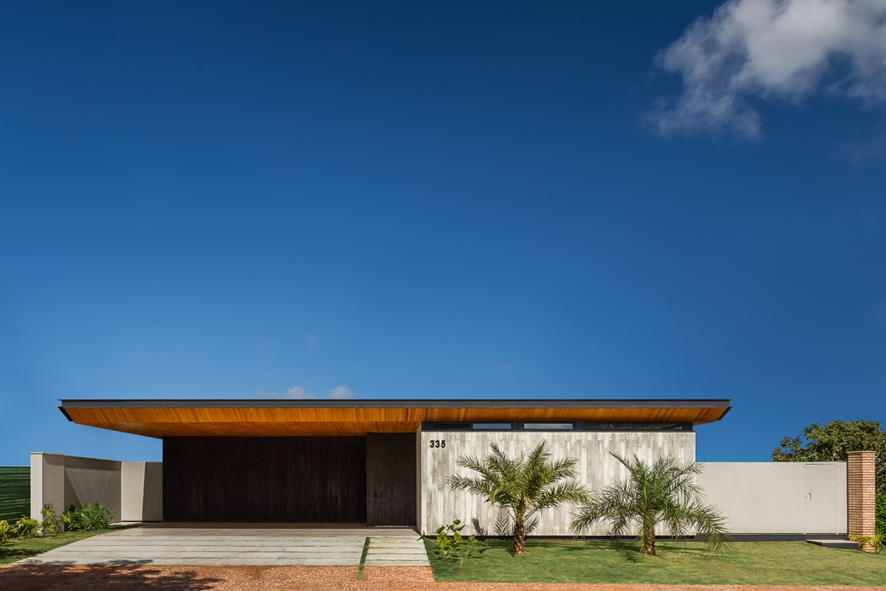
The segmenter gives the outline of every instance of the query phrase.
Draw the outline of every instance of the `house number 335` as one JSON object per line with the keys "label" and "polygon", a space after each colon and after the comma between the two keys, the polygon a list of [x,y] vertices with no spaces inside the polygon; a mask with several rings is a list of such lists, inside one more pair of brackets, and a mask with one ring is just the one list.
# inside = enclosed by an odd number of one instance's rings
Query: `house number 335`
{"label": "house number 335", "polygon": [[445,448],[446,446],[446,440],[430,440],[430,448]]}

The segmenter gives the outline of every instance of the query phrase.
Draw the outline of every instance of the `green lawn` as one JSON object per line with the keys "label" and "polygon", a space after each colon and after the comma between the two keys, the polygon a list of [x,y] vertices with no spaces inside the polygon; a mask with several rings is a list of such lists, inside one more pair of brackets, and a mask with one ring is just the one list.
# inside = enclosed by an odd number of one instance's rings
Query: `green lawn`
{"label": "green lawn", "polygon": [[50,535],[23,540],[16,540],[4,545],[0,545],[0,565],[9,564],[53,549],[79,540],[116,530],[121,528],[116,527],[108,530],[81,531]]}
{"label": "green lawn", "polygon": [[523,556],[512,556],[510,542],[491,541],[480,559],[468,559],[462,567],[456,562],[441,562],[435,557],[433,540],[425,540],[434,576],[437,581],[476,582],[639,583],[668,584],[757,584],[792,585],[886,585],[886,553],[873,555],[851,550],[826,549],[804,542],[743,542],[731,544],[731,552],[721,555],[710,554],[700,543],[659,543],[657,557],[646,556],[638,551],[638,545],[606,542],[570,541],[528,542]]}

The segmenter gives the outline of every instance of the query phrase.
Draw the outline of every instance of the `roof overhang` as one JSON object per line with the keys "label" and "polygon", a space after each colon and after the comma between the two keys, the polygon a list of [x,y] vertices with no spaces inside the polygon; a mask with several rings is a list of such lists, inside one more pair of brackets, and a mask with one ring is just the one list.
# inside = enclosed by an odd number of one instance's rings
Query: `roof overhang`
{"label": "roof overhang", "polygon": [[277,436],[362,435],[369,433],[400,433],[417,431],[422,422],[675,422],[699,425],[720,420],[731,408],[728,399],[564,400],[301,400],[275,399],[231,400],[173,400],[165,399],[123,400],[80,400],[61,400],[60,409],[70,421],[79,424],[157,438],[169,436]]}

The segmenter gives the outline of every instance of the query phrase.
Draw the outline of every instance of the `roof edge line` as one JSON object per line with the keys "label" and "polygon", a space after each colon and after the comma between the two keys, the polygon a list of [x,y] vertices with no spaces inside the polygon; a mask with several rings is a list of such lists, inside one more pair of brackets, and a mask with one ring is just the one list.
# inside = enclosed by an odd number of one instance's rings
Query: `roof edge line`
{"label": "roof edge line", "polygon": [[441,399],[435,400],[419,399],[347,399],[341,400],[315,399],[100,399],[61,399],[59,408],[66,414],[65,409],[86,409],[189,408],[496,408],[709,408],[731,409],[731,399],[520,399]]}

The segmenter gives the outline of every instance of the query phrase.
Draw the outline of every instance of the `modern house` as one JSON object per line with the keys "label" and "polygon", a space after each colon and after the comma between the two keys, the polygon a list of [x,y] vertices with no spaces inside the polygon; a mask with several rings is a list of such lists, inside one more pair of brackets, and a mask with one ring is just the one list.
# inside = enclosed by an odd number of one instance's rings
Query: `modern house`
{"label": "modern house", "polygon": [[[78,424],[162,439],[162,519],[174,522],[322,522],[365,523],[370,526],[412,526],[427,532],[458,517],[480,533],[495,533],[496,512],[473,496],[447,489],[448,476],[462,470],[455,463],[461,455],[484,456],[494,441],[516,456],[545,441],[555,457],[576,457],[581,481],[595,488],[607,484],[623,470],[609,452],[650,459],[667,453],[683,461],[696,460],[695,426],[721,420],[730,409],[729,400],[274,400],[62,400],[60,408],[68,419]],[[568,535],[569,511],[564,509],[547,514],[537,535]]]}

